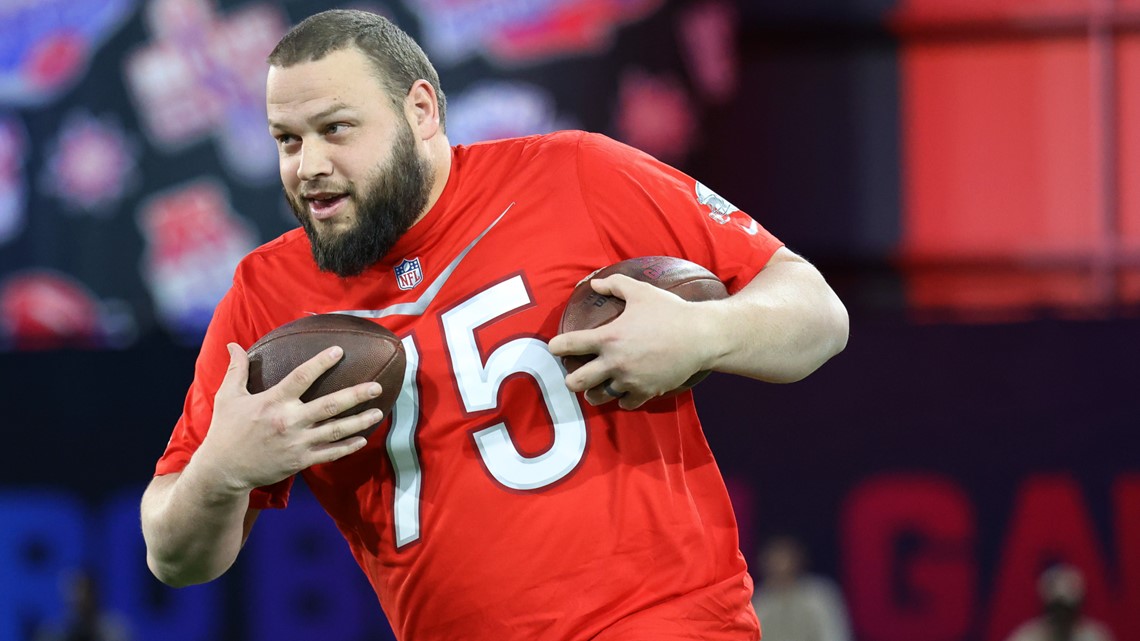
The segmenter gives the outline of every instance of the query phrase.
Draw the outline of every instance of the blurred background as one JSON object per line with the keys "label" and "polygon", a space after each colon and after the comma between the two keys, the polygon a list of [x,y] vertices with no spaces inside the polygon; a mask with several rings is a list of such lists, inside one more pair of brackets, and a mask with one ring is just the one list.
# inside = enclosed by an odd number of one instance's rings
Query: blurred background
{"label": "blurred background", "polygon": [[[853,329],[848,349],[804,382],[782,387],[715,375],[695,390],[707,434],[734,497],[744,553],[766,592],[777,595],[779,569],[761,560],[771,541],[795,541],[800,566],[833,589],[847,632],[815,638],[869,641],[1004,641],[1024,622],[1056,608],[1038,578],[1059,563],[1079,572],[1081,588],[1067,602],[1120,641],[1140,638],[1140,179],[1140,0],[284,0],[0,0],[0,548],[0,641],[58,639],[67,621],[102,616],[105,639],[172,641],[358,641],[390,638],[379,607],[334,527],[300,486],[287,510],[265,514],[238,566],[215,584],[177,591],[159,586],[145,566],[136,505],[180,411],[201,334],[241,255],[294,225],[279,188],[274,148],[264,122],[264,57],[289,26],[319,9],[355,6],[388,15],[418,39],[438,67],[449,99],[449,136],[456,144],[572,127],[607,133],[684,170],[745,211],[822,269],[849,307]],[[766,618],[766,641],[811,640],[779,636],[777,612]]]}

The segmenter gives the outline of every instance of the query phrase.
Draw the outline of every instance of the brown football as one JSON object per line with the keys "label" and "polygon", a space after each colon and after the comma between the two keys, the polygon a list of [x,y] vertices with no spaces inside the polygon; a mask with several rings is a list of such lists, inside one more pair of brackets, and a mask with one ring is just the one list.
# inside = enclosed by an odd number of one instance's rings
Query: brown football
{"label": "brown football", "polygon": [[[599,327],[612,321],[624,311],[625,301],[614,296],[604,296],[595,292],[590,284],[591,280],[617,274],[622,274],[669,291],[688,301],[706,301],[726,298],[728,293],[723,283],[708,269],[687,260],[668,256],[648,256],[624,260],[596,271],[576,286],[570,296],[561,318],[559,333]],[[592,355],[563,357],[563,363],[568,372],[573,371],[593,358]],[[707,370],[693,375],[671,394],[691,388],[709,375]]]}
{"label": "brown football", "polygon": [[[375,381],[382,385],[381,396],[343,412],[337,418],[353,415],[371,408],[378,408],[387,416],[398,396],[403,382],[406,364],[406,357],[401,340],[388,329],[371,320],[343,314],[319,314],[301,318],[278,327],[260,338],[248,351],[250,362],[247,388],[252,393],[258,393],[275,385],[298,366],[327,348],[339,345],[344,351],[343,358],[318,378],[300,398],[303,402],[361,383]],[[358,434],[368,436],[377,428],[377,424]]]}

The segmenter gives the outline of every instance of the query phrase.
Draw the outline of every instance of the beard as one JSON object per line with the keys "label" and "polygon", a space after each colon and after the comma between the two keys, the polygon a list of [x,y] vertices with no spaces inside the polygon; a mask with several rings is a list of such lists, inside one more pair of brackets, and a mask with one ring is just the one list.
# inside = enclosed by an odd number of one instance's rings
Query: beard
{"label": "beard", "polygon": [[415,222],[426,206],[434,183],[430,162],[416,154],[413,135],[409,125],[402,120],[403,124],[388,164],[373,171],[359,194],[356,185],[350,183],[346,190],[316,183],[308,185],[313,190],[343,191],[355,208],[357,219],[352,227],[343,231],[319,230],[309,214],[307,205],[286,192],[286,199],[309,239],[314,259],[319,269],[343,277],[356,276],[385,256]]}

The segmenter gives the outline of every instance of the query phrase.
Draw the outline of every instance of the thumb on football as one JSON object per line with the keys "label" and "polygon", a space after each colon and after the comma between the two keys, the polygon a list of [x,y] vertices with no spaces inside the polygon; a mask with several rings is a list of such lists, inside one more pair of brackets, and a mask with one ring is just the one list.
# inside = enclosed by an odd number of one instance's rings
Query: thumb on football
{"label": "thumb on football", "polygon": [[249,363],[248,354],[237,343],[228,343],[226,347],[230,357],[229,365],[218,391],[227,390],[231,393],[238,392],[245,392],[247,384]]}

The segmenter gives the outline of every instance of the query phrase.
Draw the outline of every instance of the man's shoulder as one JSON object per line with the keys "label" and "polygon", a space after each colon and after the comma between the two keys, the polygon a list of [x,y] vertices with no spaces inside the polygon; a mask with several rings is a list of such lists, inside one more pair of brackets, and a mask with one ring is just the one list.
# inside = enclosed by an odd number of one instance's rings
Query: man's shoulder
{"label": "man's shoulder", "polygon": [[259,273],[276,270],[287,266],[294,269],[301,269],[307,266],[315,267],[312,257],[309,241],[303,230],[298,227],[288,231],[252,250],[240,262],[238,268],[238,274]]}
{"label": "man's shoulder", "polygon": [[586,164],[594,170],[606,173],[604,167],[627,164],[636,161],[638,152],[634,149],[603,134],[577,130],[561,130],[555,132],[519,137],[485,141],[457,147],[468,167],[476,167],[483,171],[507,170],[512,174],[519,165],[548,168]]}
{"label": "man's shoulder", "polygon": [[552,132],[507,138],[485,140],[472,143],[463,146],[473,151],[489,151],[505,149],[544,146],[556,147],[561,146],[576,146],[581,138],[590,134],[580,130],[560,130]]}
{"label": "man's shoulder", "polygon": [[459,147],[474,155],[508,153],[529,155],[559,153],[577,153],[583,146],[591,149],[624,148],[623,144],[603,134],[571,129],[511,138],[482,141]]}

